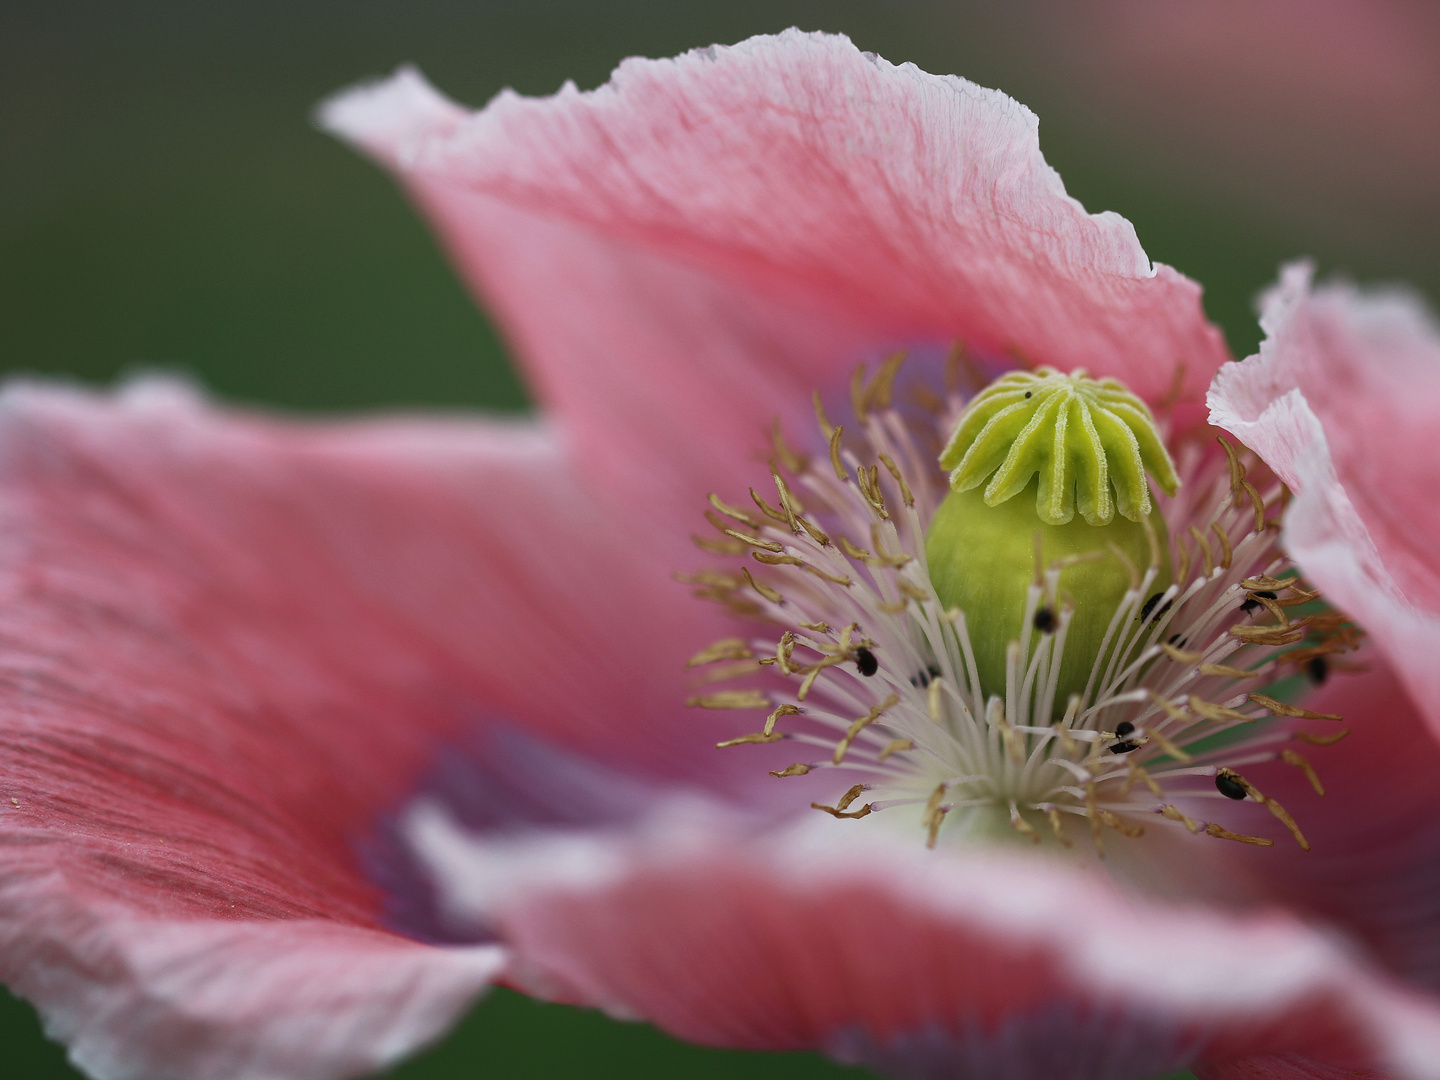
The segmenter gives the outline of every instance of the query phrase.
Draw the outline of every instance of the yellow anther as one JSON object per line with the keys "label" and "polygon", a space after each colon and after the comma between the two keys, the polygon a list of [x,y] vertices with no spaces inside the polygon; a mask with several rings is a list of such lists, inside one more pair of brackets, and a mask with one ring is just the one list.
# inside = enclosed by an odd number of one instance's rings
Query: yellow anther
{"label": "yellow anther", "polygon": [[1250,701],[1267,709],[1277,715],[1296,718],[1342,721],[1343,717],[1338,714],[1317,712],[1283,702],[1263,694],[1251,693],[1246,696]]}
{"label": "yellow anther", "polygon": [[1190,695],[1187,700],[1191,710],[1204,719],[1215,721],[1253,722],[1255,718],[1228,707],[1206,701],[1195,695]]}
{"label": "yellow anther", "polygon": [[889,455],[881,453],[877,456],[893,477],[901,493],[903,502],[907,507],[914,506],[915,500],[906,480],[898,467]]}
{"label": "yellow anther", "polygon": [[757,689],[721,691],[707,695],[692,697],[686,700],[686,706],[710,709],[769,709],[772,704],[768,697]]}
{"label": "yellow anther", "polygon": [[1194,820],[1190,818],[1173,805],[1167,804],[1160,808],[1161,815],[1168,819],[1181,823],[1193,834],[1199,832],[1200,826]]}
{"label": "yellow anther", "polygon": [[829,435],[829,456],[836,476],[842,483],[848,481],[848,476],[843,463],[841,452],[841,439],[843,435],[843,427],[835,427]]}
{"label": "yellow anther", "polygon": [[1320,797],[1325,795],[1324,787],[1311,763],[1296,751],[1286,748],[1281,753],[1282,761],[1288,764],[1300,768],[1313,788]]}
{"label": "yellow anther", "polygon": [[1033,843],[1038,844],[1042,841],[1037,831],[1028,823],[1020,813],[1015,803],[1011,801],[1009,808],[1011,826],[1018,832],[1030,838]]}
{"label": "yellow anther", "polygon": [[724,502],[715,493],[710,493],[707,498],[711,505],[722,515],[756,530],[760,529],[763,523],[743,511]]}
{"label": "yellow anther", "polygon": [[737,745],[760,744],[770,743],[782,740],[785,735],[778,733],[765,734],[761,733],[753,733],[717,743],[716,748],[726,748]]}
{"label": "yellow anther", "polygon": [[772,770],[768,774],[778,778],[784,778],[808,774],[813,769],[811,765],[803,763],[794,763],[781,770]]}
{"label": "yellow anther", "polygon": [[766,722],[763,733],[767,736],[771,735],[779,718],[787,716],[798,715],[802,712],[795,704],[782,704],[767,716]]}
{"label": "yellow anther", "polygon": [[1308,744],[1322,747],[1333,745],[1350,734],[1349,728],[1333,734],[1325,735],[1318,735],[1302,732],[1294,732],[1294,737],[1298,740]]}
{"label": "yellow anther", "polygon": [[754,654],[742,638],[728,638],[718,641],[691,657],[686,666],[690,668],[723,660],[736,660],[753,658]]}
{"label": "yellow anther", "polygon": [[1274,840],[1236,833],[1226,829],[1217,823],[1211,822],[1204,827],[1204,832],[1211,837],[1230,840],[1253,846],[1266,847],[1273,846]]}
{"label": "yellow anther", "polygon": [[882,762],[895,753],[913,750],[915,746],[913,740],[907,739],[894,739],[887,744],[881,751],[878,756],[877,760]]}

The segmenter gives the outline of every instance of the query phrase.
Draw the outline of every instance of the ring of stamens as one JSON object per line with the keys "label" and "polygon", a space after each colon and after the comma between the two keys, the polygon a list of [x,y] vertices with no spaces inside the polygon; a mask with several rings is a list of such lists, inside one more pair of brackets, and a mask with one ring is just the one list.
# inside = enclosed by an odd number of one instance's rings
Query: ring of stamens
{"label": "ring of stamens", "polygon": [[901,806],[915,807],[932,847],[943,829],[986,808],[996,809],[1020,837],[1070,846],[1077,830],[1102,854],[1106,832],[1136,837],[1151,823],[1261,847],[1275,841],[1230,830],[1193,809],[1238,797],[1263,805],[1303,849],[1309,846],[1290,812],[1244,777],[1243,768],[1273,760],[1296,767],[1322,795],[1319,774],[1294,745],[1330,746],[1347,731],[1319,734],[1262,723],[1268,716],[1333,723],[1341,718],[1292,705],[1263,690],[1291,674],[1323,672],[1356,644],[1359,632],[1339,613],[1314,610],[1319,593],[1306,587],[1278,545],[1278,518],[1289,493],[1273,478],[1257,487],[1245,454],[1221,439],[1226,458],[1218,465],[1193,444],[1175,448],[1187,489],[1167,506],[1174,584],[1152,591],[1158,567],[1130,567],[1131,587],[1117,606],[1084,692],[1058,705],[1054,695],[1073,607],[1062,585],[1064,564],[1040,566],[1007,650],[1004,692],[982,694],[965,613],[941,607],[925,561],[925,527],[947,488],[931,447],[942,444],[964,405],[952,377],[947,398],[921,389],[925,419],[917,421],[893,405],[893,384],[903,355],[891,358],[871,381],[858,371],[851,395],[855,431],[831,423],[816,394],[815,407],[825,455],[802,455],[774,429],[773,499],[751,489],[752,511],[712,495],[707,516],[719,535],[695,537],[703,551],[746,558],[747,567],[679,575],[699,597],[782,628],[780,637],[728,638],[697,653],[691,665],[713,669],[719,682],[771,672],[767,685],[705,691],[689,700],[694,707],[764,711],[764,729],[720,742],[720,747],[784,741],[811,753],[771,775],[785,779],[827,769],[862,775],[832,804],[811,804],[828,815],[853,820]]}

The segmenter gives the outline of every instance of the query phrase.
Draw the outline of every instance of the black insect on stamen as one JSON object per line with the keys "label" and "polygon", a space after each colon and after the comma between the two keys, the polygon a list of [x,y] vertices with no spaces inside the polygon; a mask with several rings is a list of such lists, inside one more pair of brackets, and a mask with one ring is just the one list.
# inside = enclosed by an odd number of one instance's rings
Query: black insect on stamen
{"label": "black insect on stamen", "polygon": [[855,653],[855,661],[859,674],[866,677],[870,677],[876,674],[878,670],[878,661],[872,652],[867,647],[859,647]]}
{"label": "black insect on stamen", "polygon": [[941,676],[941,670],[934,664],[929,664],[927,667],[915,673],[910,679],[912,685],[922,689],[928,687],[933,680]]}
{"label": "black insect on stamen", "polygon": [[1245,786],[1239,781],[1239,777],[1233,770],[1222,768],[1217,773],[1215,779],[1215,786],[1220,793],[1227,798],[1238,801],[1246,799],[1248,794]]}
{"label": "black insect on stamen", "polygon": [[1314,657],[1305,664],[1305,671],[1310,681],[1315,685],[1321,685],[1325,681],[1328,674],[1328,662],[1323,655]]}
{"label": "black insect on stamen", "polygon": [[1172,606],[1172,601],[1168,601],[1156,611],[1156,606],[1164,594],[1156,593],[1149,598],[1142,607],[1138,617],[1139,621],[1149,621],[1154,611],[1153,618],[1158,619],[1166,613]]}
{"label": "black insect on stamen", "polygon": [[1056,630],[1058,623],[1055,613],[1047,607],[1040,607],[1036,611],[1032,621],[1035,630],[1043,634],[1051,634]]}
{"label": "black insect on stamen", "polygon": [[1116,725],[1115,735],[1121,740],[1108,748],[1110,753],[1119,754],[1126,754],[1139,748],[1140,744],[1130,741],[1127,737],[1133,734],[1136,726],[1130,721],[1123,721]]}
{"label": "black insect on stamen", "polygon": [[1248,598],[1241,604],[1241,611],[1247,614],[1254,611],[1260,606],[1257,598],[1273,600],[1277,598],[1277,594],[1274,591],[1253,591]]}

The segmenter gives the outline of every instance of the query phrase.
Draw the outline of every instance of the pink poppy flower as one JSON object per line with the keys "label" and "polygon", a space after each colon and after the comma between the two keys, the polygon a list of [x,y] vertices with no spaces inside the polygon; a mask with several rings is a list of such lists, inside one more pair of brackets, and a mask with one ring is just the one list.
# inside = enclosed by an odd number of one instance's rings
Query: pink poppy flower
{"label": "pink poppy flower", "polygon": [[[144,383],[109,397],[44,386],[12,386],[0,420],[7,846],[0,864],[0,975],[38,1007],[81,1065],[97,1077],[343,1077],[381,1066],[436,1035],[493,981],[648,1020],[704,1044],[779,1049],[808,1047],[904,1076],[1139,1077],[1202,1065],[1210,1077],[1430,1076],[1440,1072],[1428,820],[1439,756],[1406,692],[1411,658],[1307,543],[1301,514],[1341,490],[1328,473],[1308,487],[1318,430],[1330,438],[1336,477],[1365,485],[1337,405],[1301,441],[1253,437],[1275,474],[1297,485],[1286,537],[1314,580],[1365,621],[1382,654],[1297,707],[1233,689],[1242,662],[1272,675],[1276,647],[1329,625],[1313,658],[1332,657],[1340,625],[1285,613],[1308,593],[1284,566],[1266,469],[1232,472],[1197,433],[1205,387],[1228,357],[1187,278],[1152,263],[1115,214],[1087,215],[1042,161],[1034,116],[1004,95],[861,54],[843,38],[790,32],[667,61],[627,61],[604,89],[529,101],[509,94],[471,115],[439,97],[413,72],[335,99],[323,112],[331,127],[395,169],[507,332],[546,409],[544,422],[385,420],[309,425],[222,411],[171,385]],[[1153,522],[1118,564],[1134,572],[1097,647],[1098,684],[1059,694],[1065,636],[1086,614],[1057,587],[1055,566],[1026,591],[1024,642],[1005,651],[1004,695],[983,696],[967,643],[1009,633],[942,606],[926,575],[924,529],[945,490],[925,437],[949,432],[892,395],[894,367],[858,385],[847,416],[837,390],[860,362],[910,351],[917,387],[957,338],[966,342],[963,371],[1087,367],[1096,381],[1038,371],[996,390],[1037,416],[1135,424],[1131,472],[1113,460],[1119,519]],[[1142,461],[1163,486],[1168,449],[1144,444],[1152,408],[1168,428],[1180,493],[1146,514]],[[730,712],[684,709],[765,701],[773,727],[716,751],[737,731]],[[1313,794],[1294,743],[1332,744],[1332,711],[1353,720],[1345,742],[1313,750],[1327,795]],[[700,603],[670,578],[753,548],[743,591],[732,571],[699,570]],[[1263,410],[1270,389],[1298,379],[1308,398],[1308,352],[1240,401]],[[850,436],[800,433],[815,389]],[[777,457],[777,505],[732,506]],[[729,534],[689,535],[708,491]],[[695,683],[712,660],[736,680],[725,691]],[[1099,520],[1102,482],[1067,511]],[[766,614],[795,628],[775,633],[739,617]],[[1391,538],[1357,507],[1388,560]]]}

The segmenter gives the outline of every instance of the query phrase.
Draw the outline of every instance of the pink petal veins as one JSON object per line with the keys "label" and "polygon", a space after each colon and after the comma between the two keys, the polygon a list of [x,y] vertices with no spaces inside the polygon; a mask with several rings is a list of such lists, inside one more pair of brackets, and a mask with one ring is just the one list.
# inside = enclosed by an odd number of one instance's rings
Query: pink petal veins
{"label": "pink petal veins", "polygon": [[1311,289],[1308,265],[1291,266],[1266,301],[1262,322],[1268,335],[1257,357],[1221,369],[1210,394],[1211,420],[1254,449],[1297,494],[1286,518],[1285,547],[1330,601],[1356,619],[1382,648],[1435,728],[1440,731],[1440,670],[1432,661],[1440,642],[1440,563],[1434,558],[1434,537],[1440,534],[1440,459],[1427,451],[1440,410],[1440,334],[1423,306],[1404,293],[1380,291],[1365,293],[1342,283]]}
{"label": "pink petal veins", "polygon": [[1145,257],[1128,222],[1114,214],[1086,215],[1039,153],[1035,115],[1001,93],[860,53],[845,37],[789,31],[661,61],[628,60],[601,89],[583,94],[569,84],[551,99],[525,99],[507,91],[478,113],[462,116],[412,71],[338,97],[322,110],[322,122],[393,168],[433,220],[464,273],[506,328],[546,399],[568,420],[595,475],[633,492],[708,490],[717,485],[719,463],[744,459],[754,444],[757,422],[803,408],[812,387],[846,379],[854,361],[896,346],[963,341],[985,354],[1121,376],[1149,401],[1163,400],[1173,387],[1195,402],[1227,353],[1218,333],[1202,316],[1197,285]]}
{"label": "pink petal veins", "polygon": [[[344,425],[296,425],[214,412],[174,385],[142,383],[118,398],[14,386],[0,400],[0,778],[0,976],[30,998],[99,1076],[339,1076],[392,1059],[432,1035],[484,984],[499,961],[493,953],[451,954],[384,933],[381,891],[362,874],[355,847],[410,794],[446,741],[495,719],[641,771],[708,767],[716,734],[702,723],[656,723],[683,708],[683,659],[719,620],[635,557],[626,519],[591,502],[569,474],[552,436],[533,425],[390,421]],[[255,988],[227,1023],[219,998],[228,972],[246,969]],[[394,1004],[411,992],[432,1014]],[[636,644],[637,625],[657,636]],[[388,1008],[394,1022],[366,1021]]]}

